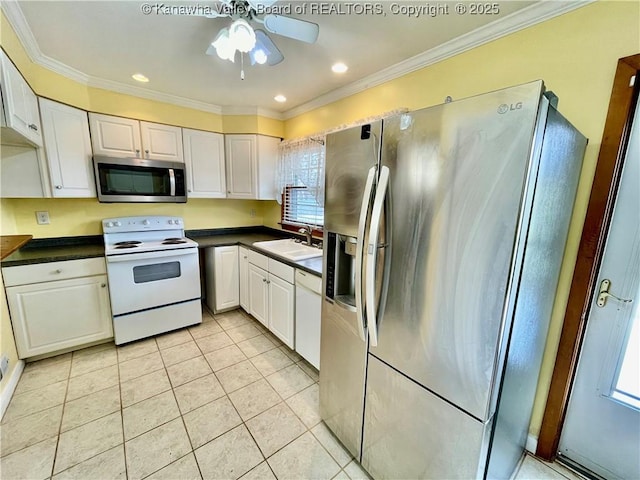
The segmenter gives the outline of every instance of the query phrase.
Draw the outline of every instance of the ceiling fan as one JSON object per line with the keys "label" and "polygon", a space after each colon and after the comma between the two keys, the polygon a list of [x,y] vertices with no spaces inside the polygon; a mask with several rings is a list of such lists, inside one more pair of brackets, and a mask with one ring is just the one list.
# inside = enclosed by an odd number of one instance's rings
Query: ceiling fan
{"label": "ceiling fan", "polygon": [[[286,16],[270,13],[270,7],[278,0],[221,0],[221,8],[203,15],[209,18],[228,17],[234,20],[230,26],[222,28],[206,51],[207,56],[216,54],[221,58],[234,62],[236,51],[241,52],[241,62],[243,53],[248,53],[252,64],[259,64],[276,65],[285,58],[265,31],[282,36],[312,44],[317,40],[319,32],[319,26],[314,23]],[[254,29],[250,23],[260,23],[265,30],[259,28]]]}

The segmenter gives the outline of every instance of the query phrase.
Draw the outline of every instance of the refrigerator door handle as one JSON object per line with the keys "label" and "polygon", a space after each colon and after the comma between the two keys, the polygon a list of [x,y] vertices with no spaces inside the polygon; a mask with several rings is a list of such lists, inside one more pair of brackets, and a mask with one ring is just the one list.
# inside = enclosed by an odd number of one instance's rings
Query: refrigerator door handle
{"label": "refrigerator door handle", "polygon": [[369,320],[368,329],[371,346],[377,346],[378,342],[378,333],[377,308],[375,298],[375,274],[378,252],[378,248],[384,247],[378,244],[381,217],[384,204],[388,189],[389,177],[389,167],[383,166],[381,170],[374,202],[372,212],[367,251],[365,288],[366,296],[366,304],[367,316]]}
{"label": "refrigerator door handle", "polygon": [[359,333],[362,340],[366,342],[366,330],[367,324],[365,314],[365,304],[363,300],[363,282],[364,248],[364,240],[367,220],[377,171],[377,166],[372,166],[369,171],[366,182],[362,200],[358,229],[356,245],[355,266],[355,295],[356,313],[359,327]]}

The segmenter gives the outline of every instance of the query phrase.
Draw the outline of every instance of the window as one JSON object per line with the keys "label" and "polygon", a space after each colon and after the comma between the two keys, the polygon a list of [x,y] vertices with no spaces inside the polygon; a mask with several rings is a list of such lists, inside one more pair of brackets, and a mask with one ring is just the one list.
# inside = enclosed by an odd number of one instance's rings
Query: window
{"label": "window", "polygon": [[281,144],[278,174],[278,179],[282,197],[282,222],[284,229],[288,225],[295,228],[300,225],[310,225],[317,229],[321,229],[324,222],[324,181],[325,149],[323,140],[308,138],[294,142]]}

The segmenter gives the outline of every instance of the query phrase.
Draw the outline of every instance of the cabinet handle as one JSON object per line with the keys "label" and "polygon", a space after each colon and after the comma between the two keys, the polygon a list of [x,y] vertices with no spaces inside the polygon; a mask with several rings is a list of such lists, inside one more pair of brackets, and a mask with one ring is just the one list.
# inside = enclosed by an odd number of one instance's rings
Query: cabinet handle
{"label": "cabinet handle", "polygon": [[245,255],[245,256],[242,257],[245,259],[249,258]]}
{"label": "cabinet handle", "polygon": [[38,131],[38,127],[34,124],[29,124],[29,126],[28,127],[33,130],[37,132]]}
{"label": "cabinet handle", "polygon": [[262,278],[264,279],[262,279],[263,283],[266,283],[266,279]]}
{"label": "cabinet handle", "polygon": [[55,188],[58,189],[62,189],[62,185],[56,185]]}
{"label": "cabinet handle", "polygon": [[63,272],[62,271],[61,269],[56,269],[53,273],[59,274]]}
{"label": "cabinet handle", "polygon": [[101,285],[101,288],[105,288],[106,286],[105,282],[104,284],[103,282]]}
{"label": "cabinet handle", "polygon": [[145,150],[145,154],[148,159],[149,157],[149,150],[147,150],[149,149]]}
{"label": "cabinet handle", "polygon": [[267,280],[267,284],[270,284],[271,283],[270,280]]}
{"label": "cabinet handle", "polygon": [[136,152],[136,156],[139,157],[140,155],[140,151],[141,150],[137,149],[134,151]]}

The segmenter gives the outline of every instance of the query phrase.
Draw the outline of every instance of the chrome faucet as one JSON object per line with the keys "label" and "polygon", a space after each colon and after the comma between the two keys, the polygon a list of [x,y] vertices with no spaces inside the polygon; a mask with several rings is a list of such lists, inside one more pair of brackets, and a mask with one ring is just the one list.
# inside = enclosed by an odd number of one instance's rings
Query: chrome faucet
{"label": "chrome faucet", "polygon": [[312,240],[311,242],[312,236],[312,229],[310,225],[305,225],[298,230],[298,233],[303,234],[306,236],[306,244],[310,246],[312,245]]}

